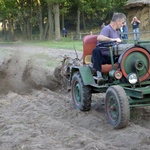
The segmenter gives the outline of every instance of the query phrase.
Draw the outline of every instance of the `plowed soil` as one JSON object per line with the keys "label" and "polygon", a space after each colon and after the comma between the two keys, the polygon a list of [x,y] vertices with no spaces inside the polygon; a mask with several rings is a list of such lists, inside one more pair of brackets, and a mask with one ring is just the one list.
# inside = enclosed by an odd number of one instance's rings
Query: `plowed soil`
{"label": "plowed soil", "polygon": [[[63,88],[54,76],[54,69],[61,64],[62,56],[67,55],[74,57],[76,56],[74,50],[53,49],[46,47],[41,47],[22,45],[0,45],[0,56],[0,150],[110,150],[150,150],[150,107],[131,109],[131,116],[129,124],[126,128],[119,130],[113,129],[108,123],[105,117],[103,102],[105,94],[93,94],[92,99],[92,107],[90,111],[86,112],[82,112],[74,109],[71,99],[71,93]],[[83,53],[78,53],[80,58]]]}

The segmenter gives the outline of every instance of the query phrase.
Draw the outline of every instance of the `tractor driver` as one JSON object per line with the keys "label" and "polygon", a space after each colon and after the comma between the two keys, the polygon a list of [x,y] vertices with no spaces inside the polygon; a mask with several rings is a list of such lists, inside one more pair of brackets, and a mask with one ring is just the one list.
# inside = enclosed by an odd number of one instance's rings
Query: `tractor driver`
{"label": "tractor driver", "polygon": [[[118,43],[122,42],[120,38],[118,30],[123,26],[126,19],[126,16],[122,13],[114,13],[111,21],[110,24],[106,25],[101,31],[97,38],[98,44],[104,42],[116,41]],[[97,82],[98,84],[102,84],[104,82],[104,78],[102,76],[102,72],[101,74],[102,69],[101,65],[104,64],[111,64],[110,54],[109,52],[109,48],[99,48],[97,45],[93,52],[92,51],[92,56],[91,60],[93,64],[93,68],[96,70],[97,76]]]}

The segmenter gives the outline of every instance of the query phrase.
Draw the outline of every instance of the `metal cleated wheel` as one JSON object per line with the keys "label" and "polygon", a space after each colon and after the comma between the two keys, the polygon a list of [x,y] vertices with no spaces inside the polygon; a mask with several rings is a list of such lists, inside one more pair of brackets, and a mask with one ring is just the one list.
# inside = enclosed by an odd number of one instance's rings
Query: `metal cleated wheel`
{"label": "metal cleated wheel", "polygon": [[129,103],[127,96],[124,90],[121,86],[115,85],[116,86],[112,86],[107,89],[105,99],[105,109],[106,117],[109,123],[116,129],[120,129],[126,127],[128,124],[130,116],[130,112]]}
{"label": "metal cleated wheel", "polygon": [[87,111],[91,109],[91,98],[92,94],[91,93],[91,89],[90,87],[83,84],[83,81],[81,76],[79,72],[75,72],[72,78],[71,86],[72,98],[73,103],[75,108],[82,111]]}
{"label": "metal cleated wheel", "polygon": [[68,91],[70,91],[70,66],[74,65],[73,64],[73,59],[71,57],[65,56],[64,57],[64,58],[62,62],[61,74],[62,78],[62,84],[63,88],[67,90]]}

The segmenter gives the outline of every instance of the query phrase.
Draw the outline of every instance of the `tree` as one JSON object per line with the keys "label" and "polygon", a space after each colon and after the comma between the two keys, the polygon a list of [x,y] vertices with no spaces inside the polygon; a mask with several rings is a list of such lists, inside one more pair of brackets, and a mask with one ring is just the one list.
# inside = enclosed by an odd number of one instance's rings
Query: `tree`
{"label": "tree", "polygon": [[55,27],[55,40],[60,40],[60,17],[59,19],[60,14],[59,9],[59,3],[54,3],[53,7],[54,13]]}
{"label": "tree", "polygon": [[15,11],[16,5],[15,0],[10,1],[8,0],[0,0],[0,11],[1,9],[0,16],[1,16],[0,20],[2,21],[3,25],[3,29],[4,39],[7,40],[13,40],[14,38],[14,24],[13,20],[15,19],[16,13],[16,9]]}
{"label": "tree", "polygon": [[22,38],[23,37],[28,40],[32,39],[33,35],[35,36],[39,35],[40,40],[50,39],[54,39],[59,40],[61,37],[61,28],[65,27],[76,30],[76,33],[79,34],[82,29],[85,33],[87,28],[91,29],[98,26],[103,22],[108,23],[110,20],[114,12],[123,12],[123,6],[127,0],[102,0],[104,1],[97,0],[93,1],[89,0],[71,0],[73,1],[67,0],[0,0],[0,21],[3,22],[3,36],[7,40],[13,40],[14,36],[18,36],[18,32]]}
{"label": "tree", "polygon": [[52,11],[52,7],[48,2],[48,27],[49,25],[48,30],[48,39],[53,39],[54,31],[54,23],[53,19],[54,21]]}
{"label": "tree", "polygon": [[38,10],[39,22],[40,36],[40,40],[44,39],[43,38],[43,32],[44,34],[43,29],[43,24],[42,11],[41,4],[40,0],[37,0]]}

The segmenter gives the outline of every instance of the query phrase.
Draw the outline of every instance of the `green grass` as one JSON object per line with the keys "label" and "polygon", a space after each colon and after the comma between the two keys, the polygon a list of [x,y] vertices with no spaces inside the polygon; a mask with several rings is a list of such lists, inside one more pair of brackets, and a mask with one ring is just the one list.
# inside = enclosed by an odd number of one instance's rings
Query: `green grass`
{"label": "green grass", "polygon": [[27,45],[40,46],[51,47],[49,48],[64,49],[72,50],[76,49],[78,51],[82,51],[83,49],[83,41],[81,40],[73,40],[69,38],[61,38],[61,40],[57,41],[53,40],[41,41],[21,41],[17,42],[19,41],[15,42],[0,42],[2,44],[10,44],[8,45],[18,44],[22,45],[22,44],[26,45],[27,43]]}
{"label": "green grass", "polygon": [[36,46],[40,46],[44,47],[43,46],[52,48],[61,49],[65,49],[72,50],[76,49],[78,51],[82,51],[83,49],[83,41],[81,40],[72,40],[69,38],[62,38],[61,40],[57,41],[53,40],[47,41],[31,41],[19,42],[19,44],[26,44]]}
{"label": "green grass", "polygon": [[51,48],[65,49],[72,50],[76,49],[78,51],[82,51],[83,48],[81,47],[83,47],[82,42],[83,41],[75,41],[69,40],[71,41],[46,41],[44,42],[32,43],[40,46],[52,47]]}

